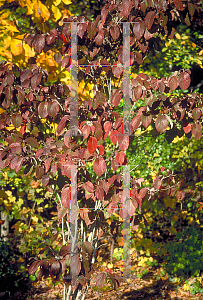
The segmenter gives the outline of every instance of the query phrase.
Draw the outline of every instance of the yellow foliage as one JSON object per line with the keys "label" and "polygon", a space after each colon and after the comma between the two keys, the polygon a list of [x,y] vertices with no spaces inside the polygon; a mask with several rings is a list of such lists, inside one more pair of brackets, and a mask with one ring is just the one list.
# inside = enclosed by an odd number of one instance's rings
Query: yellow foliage
{"label": "yellow foliage", "polygon": [[61,82],[63,82],[68,85],[72,84],[71,83],[71,77],[70,72],[69,72],[65,70],[61,72],[58,77],[59,78]]}
{"label": "yellow foliage", "polygon": [[57,9],[59,8],[53,5],[52,6],[52,11],[54,15],[55,21],[58,21],[60,19],[62,15],[59,9]]}
{"label": "yellow foliage", "polygon": [[183,141],[184,137],[185,136],[179,137],[178,136],[174,138],[172,142],[175,143],[180,142],[178,141]]}
{"label": "yellow foliage", "polygon": [[4,48],[6,49],[10,46],[11,42],[11,38],[12,37],[8,36],[4,39]]}
{"label": "yellow foliage", "polygon": [[15,56],[20,55],[22,52],[23,51],[22,40],[16,39],[12,39],[10,43],[10,47],[11,53]]}
{"label": "yellow foliage", "polygon": [[181,39],[181,38],[180,34],[176,33],[175,36],[177,39]]}
{"label": "yellow foliage", "polygon": [[0,114],[4,113],[6,111],[4,109],[0,107]]}
{"label": "yellow foliage", "polygon": [[182,39],[185,40],[189,38],[189,36],[182,36]]}
{"label": "yellow foliage", "polygon": [[42,68],[48,71],[48,73],[52,73],[56,71],[57,65],[56,61],[54,59],[54,52],[51,50],[50,50],[45,53],[42,53],[38,55],[36,60],[36,64]]}
{"label": "yellow foliage", "polygon": [[28,57],[34,57],[35,55],[35,51],[27,44],[23,43],[23,47],[25,52],[25,56]]}
{"label": "yellow foliage", "polygon": [[68,5],[72,3],[72,1],[68,0],[62,0],[64,4]]}
{"label": "yellow foliage", "polygon": [[32,221],[33,219],[34,223],[37,223],[38,221],[38,217],[36,216],[32,216]]}
{"label": "yellow foliage", "polygon": [[52,2],[54,3],[53,4],[56,6],[58,6],[61,2],[61,0],[56,0]]}
{"label": "yellow foliage", "polygon": [[41,16],[44,20],[45,21],[47,21],[50,17],[50,13],[46,6],[45,5],[40,2],[42,1],[38,1],[39,9],[37,7],[37,9]]}

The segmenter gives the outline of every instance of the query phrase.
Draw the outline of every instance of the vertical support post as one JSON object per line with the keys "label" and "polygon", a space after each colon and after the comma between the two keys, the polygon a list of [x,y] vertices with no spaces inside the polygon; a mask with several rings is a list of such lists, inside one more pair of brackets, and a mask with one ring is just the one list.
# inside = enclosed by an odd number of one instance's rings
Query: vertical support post
{"label": "vertical support post", "polygon": [[[70,136],[78,136],[78,101],[77,78],[77,23],[71,21],[71,79],[71,89],[70,112]],[[71,254],[71,258],[78,253],[78,213],[77,190],[77,165],[71,165],[71,192],[70,215],[70,236]],[[72,279],[71,275],[68,279]]]}
{"label": "vertical support post", "polygon": [[71,239],[70,237],[71,249],[71,257],[78,254],[78,211],[77,192],[77,166],[75,165],[71,165],[71,194],[70,213],[70,228],[71,234],[70,232]]}
{"label": "vertical support post", "polygon": [[[128,137],[131,133],[131,122],[130,118],[131,100],[130,100],[132,92],[131,93],[130,78],[131,69],[130,62],[130,23],[123,22],[123,84],[123,135]],[[130,226],[130,217],[128,208],[130,204],[130,166],[125,165],[123,171],[124,171],[123,178],[123,279],[125,280],[131,277],[131,255],[130,251],[131,247],[130,234],[131,229]]]}
{"label": "vertical support post", "polygon": [[126,22],[123,22],[123,84],[123,134],[129,136],[131,133],[131,122],[130,118],[131,102],[132,93],[131,89],[130,78],[131,71],[130,58],[130,23]]}
{"label": "vertical support post", "polygon": [[77,81],[77,23],[73,22],[71,22],[71,73],[71,91],[70,110],[70,131],[71,136],[76,136],[78,133],[78,100]]}

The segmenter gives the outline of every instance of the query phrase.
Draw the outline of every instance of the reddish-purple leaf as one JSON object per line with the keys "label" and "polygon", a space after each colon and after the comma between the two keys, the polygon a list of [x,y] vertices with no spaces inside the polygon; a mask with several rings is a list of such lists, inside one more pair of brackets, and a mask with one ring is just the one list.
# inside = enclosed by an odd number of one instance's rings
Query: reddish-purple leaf
{"label": "reddish-purple leaf", "polygon": [[39,166],[38,166],[36,168],[36,175],[37,179],[41,179],[44,174],[44,168]]}
{"label": "reddish-purple leaf", "polygon": [[146,41],[147,41],[153,37],[154,33],[150,33],[147,28],[145,31],[144,37]]}
{"label": "reddish-purple leaf", "polygon": [[91,41],[95,36],[97,31],[96,22],[89,22],[87,26],[88,34]]}
{"label": "reddish-purple leaf", "polygon": [[96,284],[97,288],[99,288],[103,287],[105,280],[105,273],[101,273],[97,275],[96,280]]}
{"label": "reddish-purple leaf", "polygon": [[50,101],[48,102],[47,111],[49,116],[53,118],[56,117],[57,113],[58,115],[59,109],[59,105],[57,101]]}
{"label": "reddish-purple leaf", "polygon": [[163,93],[165,89],[165,84],[164,83],[160,81],[159,83],[158,81],[159,89],[160,93]]}
{"label": "reddish-purple leaf", "polygon": [[142,53],[135,51],[136,59],[136,60],[139,65],[143,63],[143,60]]}
{"label": "reddish-purple leaf", "polygon": [[3,86],[10,85],[12,85],[14,82],[14,78],[13,74],[9,73],[8,73],[5,78],[3,82]]}
{"label": "reddish-purple leaf", "polygon": [[191,17],[193,17],[193,16],[195,12],[195,8],[194,4],[189,2],[188,5],[188,9]]}
{"label": "reddish-purple leaf", "polygon": [[48,115],[48,102],[44,102],[46,101],[42,102],[41,102],[38,107],[38,112],[40,117],[42,118],[46,118]]}
{"label": "reddish-purple leaf", "polygon": [[55,41],[57,39],[52,35],[50,33],[50,35],[46,37],[46,41],[47,45],[49,45]]}
{"label": "reddish-purple leaf", "polygon": [[140,8],[143,13],[145,13],[147,7],[146,6],[145,2],[141,2],[143,3],[140,3]]}
{"label": "reddish-purple leaf", "polygon": [[84,183],[83,187],[85,190],[86,191],[90,193],[93,193],[94,191],[94,187],[92,183],[93,182],[87,181],[89,182]]}
{"label": "reddish-purple leaf", "polygon": [[134,117],[131,122],[132,128],[134,130],[136,130],[139,126],[141,121],[141,117],[142,116],[138,115]]}
{"label": "reddish-purple leaf", "polygon": [[145,29],[145,25],[144,21],[140,21],[142,22],[138,22],[134,23],[133,28],[133,32],[136,38],[139,39],[141,38],[144,33]]}
{"label": "reddish-purple leaf", "polygon": [[64,68],[69,64],[70,60],[70,56],[69,55],[65,55],[62,60],[62,67]]}
{"label": "reddish-purple leaf", "polygon": [[60,52],[58,52],[54,54],[54,58],[57,64],[59,65],[62,59],[62,56]]}
{"label": "reddish-purple leaf", "polygon": [[17,98],[19,102],[19,106],[20,105],[23,103],[25,96],[25,91],[19,88],[17,88],[18,92]]}
{"label": "reddish-purple leaf", "polygon": [[133,3],[136,10],[138,8],[139,0],[133,0]]}
{"label": "reddish-purple leaf", "polygon": [[192,116],[194,120],[195,121],[199,119],[201,115],[201,110],[198,108],[194,108],[192,111]]}
{"label": "reddish-purple leaf", "polygon": [[104,196],[104,190],[99,186],[97,186],[96,191],[96,198],[99,200],[103,200]]}
{"label": "reddish-purple leaf", "polygon": [[19,158],[19,156],[15,156],[11,161],[10,163],[10,167],[11,169],[15,169],[17,165]]}
{"label": "reddish-purple leaf", "polygon": [[138,85],[134,87],[133,92],[135,99],[137,100],[141,97],[142,93],[142,87],[139,85]]}
{"label": "reddish-purple leaf", "polygon": [[165,117],[167,116],[161,115],[157,117],[155,124],[155,126],[158,132],[163,133],[166,129],[168,126],[168,119]]}
{"label": "reddish-purple leaf", "polygon": [[168,82],[169,86],[169,87],[171,91],[175,90],[178,86],[179,84],[178,80],[176,76],[171,76],[169,80],[169,84]]}
{"label": "reddish-purple leaf", "polygon": [[144,198],[148,190],[146,189],[148,188],[143,188],[140,190],[139,191],[138,197],[142,199],[143,198]]}
{"label": "reddish-purple leaf", "polygon": [[186,134],[190,132],[191,130],[191,123],[188,122],[184,124],[183,129]]}
{"label": "reddish-purple leaf", "polygon": [[121,94],[120,92],[122,91],[119,89],[114,89],[112,94],[111,99],[112,104],[116,107],[118,106],[121,100],[122,95]]}
{"label": "reddish-purple leaf", "polygon": [[52,157],[48,157],[44,162],[45,166],[45,173],[47,173],[50,167],[50,165],[53,159]]}
{"label": "reddish-purple leaf", "polygon": [[54,163],[52,163],[51,168],[51,172],[55,175],[57,171],[57,165],[54,161]]}
{"label": "reddish-purple leaf", "polygon": [[31,86],[33,89],[37,88],[40,83],[42,78],[42,74],[38,73],[39,74],[35,74],[31,79]]}
{"label": "reddish-purple leaf", "polygon": [[91,50],[90,52],[90,56],[92,60],[93,60],[93,59],[98,53],[100,49],[101,48],[94,47],[92,52]]}
{"label": "reddish-purple leaf", "polygon": [[151,29],[152,25],[153,25],[154,19],[156,15],[156,12],[154,11],[149,11],[146,16],[145,19],[145,24],[148,30]]}
{"label": "reddish-purple leaf", "polygon": [[[62,248],[60,250],[59,254],[62,256],[66,256],[66,255],[71,253],[71,247],[70,243],[66,243],[68,244],[66,246],[62,246]],[[69,258],[70,256],[69,255],[65,258]]]}
{"label": "reddish-purple leaf", "polygon": [[81,45],[83,46],[80,46],[82,52],[86,55],[88,55],[88,49],[85,45]]}
{"label": "reddish-purple leaf", "polygon": [[83,252],[89,255],[91,255],[93,252],[93,248],[90,242],[86,241],[82,244],[82,248]]}
{"label": "reddish-purple leaf", "polygon": [[17,162],[15,166],[15,170],[17,174],[20,170],[23,164],[24,158],[25,157],[19,157]]}
{"label": "reddish-purple leaf", "polygon": [[25,139],[25,142],[29,144],[32,148],[38,148],[39,147],[39,143],[37,141],[34,137],[29,137]]}
{"label": "reddish-purple leaf", "polygon": [[112,159],[111,162],[111,166],[115,172],[117,170],[119,166],[115,159]]}
{"label": "reddish-purple leaf", "polygon": [[61,268],[61,265],[59,261],[55,261],[51,266],[50,272],[52,276],[53,275],[55,276],[60,272]]}
{"label": "reddish-purple leaf", "polygon": [[40,263],[40,261],[34,261],[28,269],[29,276],[30,275],[34,275],[37,270]]}
{"label": "reddish-purple leaf", "polygon": [[188,89],[189,85],[190,86],[191,81],[190,74],[189,76],[188,72],[181,72],[178,79],[179,83],[181,89],[184,90]]}
{"label": "reddish-purple leaf", "polygon": [[73,277],[77,276],[80,272],[81,268],[81,263],[78,255],[75,255],[71,257],[70,267],[72,275],[73,275]]}
{"label": "reddish-purple leaf", "polygon": [[101,12],[101,16],[102,24],[103,26],[105,22],[107,17],[108,13],[109,10],[107,9],[106,5],[102,8]]}
{"label": "reddish-purple leaf", "polygon": [[202,127],[199,123],[195,123],[193,124],[191,130],[192,128],[192,134],[195,138],[195,140],[199,140],[201,138],[202,134]]}
{"label": "reddish-purple leaf", "polygon": [[104,36],[104,31],[103,30],[99,30],[99,31],[96,37],[95,36],[95,41],[96,45],[101,46],[103,44]]}
{"label": "reddish-purple leaf", "polygon": [[35,36],[33,43],[34,48],[37,53],[40,54],[45,46],[45,35],[39,35]]}
{"label": "reddish-purple leaf", "polygon": [[123,73],[123,69],[122,65],[118,64],[115,64],[117,65],[112,67],[112,71],[115,77],[119,78],[122,73]]}
{"label": "reddish-purple leaf", "polygon": [[175,8],[176,6],[177,10],[182,10],[180,11],[184,10],[182,1],[180,0],[174,0]]}
{"label": "reddish-purple leaf", "polygon": [[154,100],[153,95],[151,91],[152,90],[149,90],[146,92],[145,101],[146,106],[151,106],[153,104]]}
{"label": "reddish-purple leaf", "polygon": [[75,292],[75,291],[77,288],[79,284],[79,280],[75,278],[72,278],[71,283],[71,287],[73,292]]}
{"label": "reddish-purple leaf", "polygon": [[125,153],[122,151],[121,151],[117,153],[115,159],[120,165],[122,165],[125,159]]}
{"label": "reddish-purple leaf", "polygon": [[108,121],[107,120],[104,124],[104,130],[105,132],[109,132],[111,130],[112,126],[112,122]]}
{"label": "reddish-purple leaf", "polygon": [[123,12],[123,13],[127,19],[129,15],[129,14],[132,9],[132,1],[127,1],[123,3],[121,8],[121,12]]}
{"label": "reddish-purple leaf", "polygon": [[171,30],[170,35],[168,37],[169,39],[173,39],[175,33],[175,29],[174,26]]}
{"label": "reddish-purple leaf", "polygon": [[176,195],[175,195],[178,200],[183,200],[185,196],[185,192],[180,190],[176,192]]}
{"label": "reddish-purple leaf", "polygon": [[56,134],[56,136],[59,136],[63,134],[66,123],[67,120],[69,116],[68,115],[64,115],[66,116],[63,116],[57,127]]}
{"label": "reddish-purple leaf", "polygon": [[87,139],[89,135],[90,131],[90,126],[85,124],[81,130],[83,134],[85,139]]}
{"label": "reddish-purple leaf", "polygon": [[103,134],[101,124],[98,122],[93,122],[95,127],[95,136],[98,142],[103,136]]}
{"label": "reddish-purple leaf", "polygon": [[151,115],[147,116],[143,115],[141,117],[142,125],[146,128],[150,125],[152,120],[152,116]]}
{"label": "reddish-purple leaf", "polygon": [[116,130],[112,130],[110,134],[110,138],[112,143],[115,145],[118,140],[118,136],[119,132]]}
{"label": "reddish-purple leaf", "polygon": [[110,214],[116,213],[118,209],[118,203],[114,201],[112,201],[109,205],[107,209],[107,213]]}
{"label": "reddish-purple leaf", "polygon": [[63,207],[63,206],[59,208],[58,213],[58,218],[59,220],[63,218],[64,218],[67,213],[68,209],[68,207]]}
{"label": "reddish-purple leaf", "polygon": [[17,114],[13,114],[11,118],[12,124],[16,127],[14,128],[19,128],[21,126],[23,119],[21,115],[16,113]]}
{"label": "reddish-purple leaf", "polygon": [[93,164],[93,169],[96,175],[99,177],[105,172],[106,168],[106,163],[103,158],[104,157],[98,157],[100,158],[96,158]]}
{"label": "reddish-purple leaf", "polygon": [[110,33],[113,39],[116,40],[119,38],[120,34],[120,30],[118,26],[114,25],[112,27],[111,25],[110,32]]}
{"label": "reddish-purple leaf", "polygon": [[71,194],[71,187],[67,187],[63,189],[61,195],[61,201],[64,207],[68,207],[69,211],[70,210],[70,206]]}
{"label": "reddish-purple leaf", "polygon": [[[106,72],[108,72],[110,70],[109,63],[106,59],[101,59],[100,63],[102,66],[102,70]],[[105,66],[106,65],[108,66]]]}
{"label": "reddish-purple leaf", "polygon": [[87,24],[85,23],[82,24],[81,22],[79,25],[78,23],[77,30],[77,35],[82,39],[85,32],[87,28]]}
{"label": "reddish-purple leaf", "polygon": [[49,182],[49,175],[43,175],[42,178],[42,184],[45,186],[47,186]]}
{"label": "reddish-purple leaf", "polygon": [[129,136],[127,135],[120,136],[119,134],[118,139],[118,144],[121,150],[124,151],[128,149],[129,145]]}
{"label": "reddish-purple leaf", "polygon": [[91,136],[89,140],[88,141],[88,150],[91,155],[97,148],[97,145],[98,143],[96,138]]}

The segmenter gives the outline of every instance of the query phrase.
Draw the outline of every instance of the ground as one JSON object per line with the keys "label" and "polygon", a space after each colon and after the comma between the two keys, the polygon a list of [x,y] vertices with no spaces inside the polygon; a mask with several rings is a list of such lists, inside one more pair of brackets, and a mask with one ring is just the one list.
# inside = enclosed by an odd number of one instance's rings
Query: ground
{"label": "ground", "polygon": [[[135,273],[131,275],[129,282],[122,282],[118,290],[113,290],[110,284],[106,283],[104,287],[99,290],[96,288],[95,279],[97,274],[93,277],[86,299],[97,300],[106,300],[104,299],[119,300],[123,299],[130,300],[137,300],[141,299],[148,300],[182,300],[180,299],[189,300],[203,300],[203,294],[197,293],[194,295],[190,292],[184,290],[184,284],[173,283],[169,280],[167,275],[161,276],[160,271],[158,270],[152,270],[145,276],[142,279],[137,277],[136,266],[135,267]],[[54,288],[49,285],[47,280],[42,281],[34,283],[33,287],[26,291],[19,291],[10,298],[8,299],[15,300],[46,300],[48,299],[53,300],[57,300],[62,299],[63,287],[62,283],[58,285]],[[121,275],[120,271],[123,263],[122,261],[117,261],[113,261],[114,269],[119,275]],[[106,267],[101,264],[99,268],[102,272]],[[192,278],[188,280],[192,282]]]}

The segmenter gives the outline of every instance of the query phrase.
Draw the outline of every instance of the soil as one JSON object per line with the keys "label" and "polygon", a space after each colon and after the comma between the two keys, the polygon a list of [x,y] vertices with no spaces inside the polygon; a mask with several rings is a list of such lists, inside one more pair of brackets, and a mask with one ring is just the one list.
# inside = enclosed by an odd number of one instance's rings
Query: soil
{"label": "soil", "polygon": [[[118,290],[114,290],[109,283],[105,284],[103,288],[97,289],[96,286],[96,275],[107,268],[101,264],[98,271],[91,280],[91,284],[87,294],[86,299],[97,300],[103,300],[107,299],[114,300],[142,300],[178,300],[182,299],[187,300],[203,300],[203,294],[197,293],[194,295],[190,292],[184,290],[184,284],[172,283],[167,276],[160,276],[160,270],[152,270],[145,276],[141,278],[137,277],[136,267],[133,267],[135,271],[127,281],[122,281]],[[0,296],[0,300],[8,299],[13,300],[56,300],[63,299],[63,285],[59,284],[54,287],[49,284],[47,280],[36,282],[26,291],[17,291],[12,297],[8,297],[8,294],[2,297]],[[122,261],[113,261],[113,270],[121,276]],[[192,285],[193,279],[189,279]]]}

